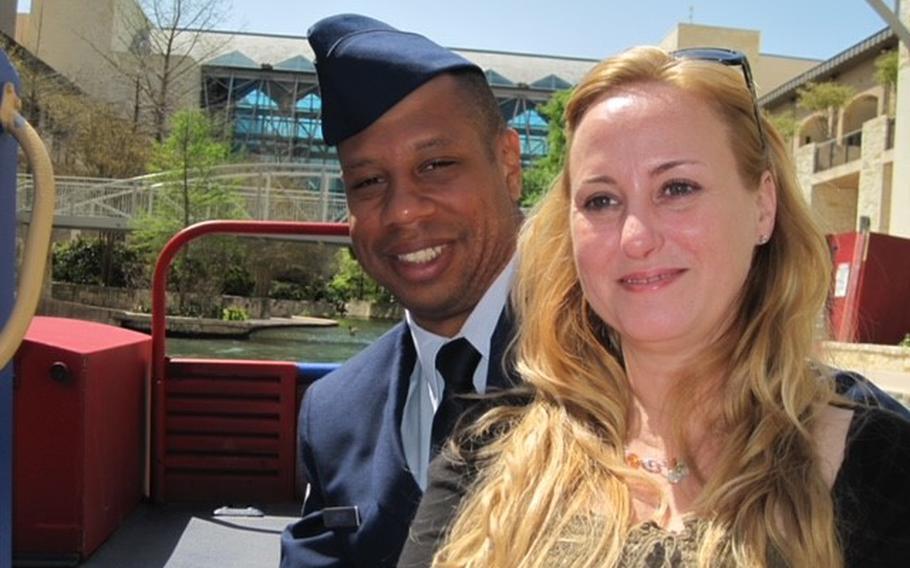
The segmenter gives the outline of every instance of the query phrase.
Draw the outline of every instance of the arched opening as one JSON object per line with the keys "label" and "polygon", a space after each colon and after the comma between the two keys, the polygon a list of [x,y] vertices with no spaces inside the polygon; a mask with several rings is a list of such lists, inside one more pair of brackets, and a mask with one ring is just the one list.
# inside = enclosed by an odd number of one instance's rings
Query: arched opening
{"label": "arched opening", "polygon": [[803,123],[799,129],[799,145],[801,146],[812,143],[821,143],[829,138],[827,130],[827,120],[822,116],[817,114],[810,117]]}
{"label": "arched opening", "polygon": [[878,98],[872,95],[863,95],[856,98],[845,107],[843,114],[843,135],[846,144],[846,138],[856,132],[861,131],[863,123],[870,119],[875,118],[878,114]]}

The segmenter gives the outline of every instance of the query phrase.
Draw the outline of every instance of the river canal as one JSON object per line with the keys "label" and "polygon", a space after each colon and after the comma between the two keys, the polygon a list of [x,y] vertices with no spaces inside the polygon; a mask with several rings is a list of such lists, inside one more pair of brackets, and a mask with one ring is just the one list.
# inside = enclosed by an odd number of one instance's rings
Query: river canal
{"label": "river canal", "polygon": [[248,339],[201,339],[167,338],[167,355],[174,357],[193,357],[223,359],[241,359],[310,362],[342,362],[361,350],[398,322],[397,321],[375,320],[341,319],[338,326],[324,327],[278,328],[253,332]]}

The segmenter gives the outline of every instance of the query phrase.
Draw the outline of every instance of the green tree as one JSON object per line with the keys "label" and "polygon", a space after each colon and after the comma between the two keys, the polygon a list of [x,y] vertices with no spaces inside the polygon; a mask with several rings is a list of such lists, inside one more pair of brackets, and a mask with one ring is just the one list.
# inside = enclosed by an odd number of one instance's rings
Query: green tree
{"label": "green tree", "polygon": [[798,89],[798,105],[802,108],[810,111],[823,113],[826,118],[826,136],[830,138],[835,130],[836,113],[856,93],[852,87],[832,81],[818,83],[808,83],[806,87]]}
{"label": "green tree", "polygon": [[246,254],[253,282],[253,294],[260,299],[263,318],[270,314],[269,298],[303,300],[321,300],[325,295],[325,288],[335,273],[336,253],[333,246],[320,243],[306,243],[274,239],[259,238],[245,240]]}
{"label": "green tree", "polygon": [[[150,171],[160,174],[160,183],[157,188],[151,212],[134,219],[132,241],[151,264],[169,239],[178,231],[197,222],[214,219],[239,219],[247,216],[242,201],[231,184],[215,176],[215,167],[226,162],[231,154],[229,144],[217,137],[218,129],[201,110],[185,110],[173,115],[170,133],[163,142],[153,147]],[[244,262],[242,249],[234,237],[206,237],[185,248],[174,264],[172,275],[176,289],[180,292],[180,311],[189,315],[221,315],[213,300],[209,303],[198,299],[207,296],[210,300],[222,293],[228,271],[224,267]],[[192,289],[197,299],[192,306],[185,293]]]}
{"label": "green tree", "polygon": [[80,236],[68,241],[55,243],[52,248],[53,280],[73,283],[123,287],[130,286],[142,272],[142,263],[134,249],[127,247],[120,236],[112,233],[104,233],[99,238],[91,239]]}
{"label": "green tree", "polygon": [[133,223],[133,240],[146,254],[157,255],[165,243],[179,230],[199,221],[214,219],[238,219],[246,216],[242,201],[229,183],[214,177],[215,167],[226,162],[230,155],[229,143],[217,139],[217,129],[209,118],[200,110],[186,110],[174,114],[170,135],[160,144],[154,144],[149,168],[151,172],[160,174],[160,182],[155,193],[152,211],[136,218]]}
{"label": "green tree", "polygon": [[768,119],[785,140],[791,141],[797,130],[798,124],[797,120],[792,110],[788,110],[779,113],[766,115]]}
{"label": "green tree", "polygon": [[95,100],[79,90],[76,86],[28,52],[10,40],[0,37],[0,47],[8,53],[13,64],[19,70],[22,83],[23,114],[36,129],[48,145],[55,174],[100,177],[130,177],[144,173],[144,168],[148,158],[149,138],[134,129],[130,121],[119,115],[114,107]]}
{"label": "green tree", "polygon": [[891,50],[880,55],[874,62],[876,70],[875,75],[876,81],[881,85],[887,87],[893,87],[897,84],[899,65],[899,55],[897,50]]}
{"label": "green tree", "polygon": [[342,248],[336,255],[338,269],[329,285],[329,290],[332,294],[335,301],[341,303],[354,299],[382,302],[390,302],[395,300],[388,291],[365,273],[349,248]]}
{"label": "green tree", "polygon": [[555,92],[548,102],[538,107],[536,111],[548,121],[548,151],[546,155],[538,159],[531,167],[526,169],[523,175],[523,187],[522,206],[533,206],[548,189],[563,166],[566,142],[564,129],[565,125],[564,115],[566,104],[571,94],[571,90]]}
{"label": "green tree", "polygon": [[897,50],[891,50],[880,55],[875,61],[875,79],[887,92],[887,98],[888,114],[893,116],[895,103],[899,69],[899,54]]}
{"label": "green tree", "polygon": [[137,128],[147,131],[160,143],[166,138],[168,117],[199,87],[193,79],[198,67],[197,61],[204,61],[212,57],[225,45],[225,41],[216,39],[210,33],[203,42],[202,37],[224,22],[230,11],[230,0],[137,0],[133,2],[121,2],[115,12],[114,41],[129,48],[123,51],[112,52],[107,45],[99,45],[95,37],[83,37],[109,65],[120,80],[133,87],[133,121]]}

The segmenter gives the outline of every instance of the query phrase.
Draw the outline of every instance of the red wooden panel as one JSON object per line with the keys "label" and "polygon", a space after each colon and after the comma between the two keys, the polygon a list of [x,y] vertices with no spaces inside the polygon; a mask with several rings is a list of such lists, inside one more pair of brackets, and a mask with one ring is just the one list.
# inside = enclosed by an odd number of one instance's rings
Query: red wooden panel
{"label": "red wooden panel", "polygon": [[281,386],[279,382],[265,381],[235,380],[227,380],[221,377],[208,378],[178,379],[168,381],[167,388],[168,394],[193,394],[231,396],[254,396],[278,398],[281,392]]}
{"label": "red wooden panel", "polygon": [[169,362],[168,374],[171,379],[188,378],[203,378],[222,377],[232,379],[240,379],[249,378],[259,381],[281,382],[285,376],[289,367],[296,367],[293,363],[262,361],[231,360],[231,366],[225,366],[224,361],[220,360],[190,359],[173,359]]}
{"label": "red wooden panel", "polygon": [[253,415],[278,421],[280,409],[279,401],[266,401],[243,399],[231,399],[169,398],[167,404],[167,412],[175,414],[235,415],[239,416]]}
{"label": "red wooden panel", "polygon": [[171,501],[209,501],[239,503],[255,503],[288,501],[286,490],[282,487],[287,483],[279,477],[272,476],[239,476],[186,475],[177,473],[169,473],[166,481],[165,492]]}
{"label": "red wooden panel", "polygon": [[252,453],[268,453],[277,455],[281,449],[277,438],[229,436],[197,436],[189,435],[185,436],[172,434],[169,438],[168,451],[198,451],[221,452]]}
{"label": "red wooden panel", "polygon": [[189,416],[168,416],[166,424],[168,432],[178,432],[182,433],[197,432],[210,432],[227,434],[231,433],[246,434],[265,434],[278,435],[281,425],[275,420],[246,419],[234,418],[224,418]]}
{"label": "red wooden panel", "polygon": [[228,473],[233,470],[238,470],[248,472],[277,472],[280,464],[279,459],[263,457],[223,456],[213,455],[205,456],[183,455],[173,455],[169,454],[167,458],[167,470],[192,470],[203,471],[210,475],[218,475],[222,473]]}
{"label": "red wooden panel", "polygon": [[159,499],[204,501],[227,500],[232,502],[294,500],[297,366],[293,363],[199,360],[171,360],[166,368],[168,373],[165,381],[162,422],[156,427],[163,438],[156,461],[156,474],[159,480]]}

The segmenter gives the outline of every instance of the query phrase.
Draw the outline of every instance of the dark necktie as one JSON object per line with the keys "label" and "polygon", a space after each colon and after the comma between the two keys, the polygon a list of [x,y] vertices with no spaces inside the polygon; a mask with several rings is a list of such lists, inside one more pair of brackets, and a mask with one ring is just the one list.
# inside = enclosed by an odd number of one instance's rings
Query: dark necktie
{"label": "dark necktie", "polygon": [[474,392],[473,381],[473,375],[481,356],[466,338],[459,338],[445,344],[439,351],[436,358],[436,367],[445,381],[445,386],[441,402],[434,416],[431,439],[431,458],[436,455],[451,432],[453,427],[463,408],[463,402],[461,396]]}

